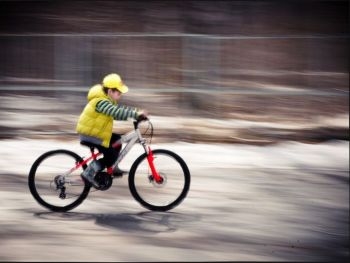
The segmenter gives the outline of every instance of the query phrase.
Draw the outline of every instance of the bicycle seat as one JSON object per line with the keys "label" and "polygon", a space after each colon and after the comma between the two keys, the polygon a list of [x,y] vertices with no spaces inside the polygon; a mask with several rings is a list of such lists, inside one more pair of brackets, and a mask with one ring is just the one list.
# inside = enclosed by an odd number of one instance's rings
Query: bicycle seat
{"label": "bicycle seat", "polygon": [[81,145],[89,147],[91,150],[96,149],[94,148],[98,149],[97,145],[93,143],[85,141],[80,141],[80,143]]}

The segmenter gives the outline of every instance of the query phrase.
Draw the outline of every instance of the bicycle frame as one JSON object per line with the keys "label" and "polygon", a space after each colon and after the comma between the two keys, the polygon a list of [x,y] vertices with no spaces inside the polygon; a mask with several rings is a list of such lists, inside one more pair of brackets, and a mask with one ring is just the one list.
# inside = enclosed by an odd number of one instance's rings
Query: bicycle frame
{"label": "bicycle frame", "polygon": [[143,139],[139,129],[136,129],[136,130],[128,132],[127,134],[121,136],[121,139],[114,143],[114,144],[111,146],[115,148],[120,146],[124,143],[125,144],[126,143],[125,147],[121,150],[118,157],[113,166],[114,166],[121,162],[122,160],[128,153],[135,144],[139,142],[143,147],[146,153],[148,153],[145,139]]}
{"label": "bicycle frame", "polygon": [[[123,143],[126,144],[121,150],[117,159],[112,166],[107,168],[107,173],[112,176],[113,172],[113,168],[122,161],[124,157],[128,154],[131,149],[136,143],[140,143],[144,149],[147,156],[147,160],[152,173],[154,180],[158,183],[162,183],[163,179],[159,174],[156,169],[153,160],[154,160],[153,153],[150,147],[151,146],[147,146],[146,141],[142,136],[140,131],[138,127],[138,122],[134,122],[135,129],[121,136],[122,137],[111,146],[114,148],[121,146]],[[92,160],[95,159],[103,153],[98,152],[94,152],[92,148],[91,154],[88,158],[84,158],[82,162],[77,163],[75,167],[70,170],[69,173],[80,167],[85,165]]]}

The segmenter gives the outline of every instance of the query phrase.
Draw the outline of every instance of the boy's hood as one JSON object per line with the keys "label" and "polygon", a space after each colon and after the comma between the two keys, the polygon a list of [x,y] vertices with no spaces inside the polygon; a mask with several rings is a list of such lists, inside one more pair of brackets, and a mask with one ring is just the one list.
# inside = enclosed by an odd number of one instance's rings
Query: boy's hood
{"label": "boy's hood", "polygon": [[89,91],[87,97],[88,101],[92,101],[90,100],[97,98],[106,99],[110,100],[108,96],[103,92],[102,85],[98,84],[96,85],[94,85]]}

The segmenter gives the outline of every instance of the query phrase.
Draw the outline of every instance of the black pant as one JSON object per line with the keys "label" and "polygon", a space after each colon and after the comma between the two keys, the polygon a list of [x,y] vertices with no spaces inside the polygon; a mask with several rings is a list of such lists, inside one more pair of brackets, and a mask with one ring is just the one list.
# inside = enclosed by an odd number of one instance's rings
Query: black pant
{"label": "black pant", "polygon": [[121,137],[121,135],[119,134],[112,133],[112,138],[111,136],[110,144],[108,148],[105,147],[100,145],[96,145],[96,147],[99,151],[103,153],[103,158],[100,160],[102,161],[101,164],[105,167],[103,168],[107,167],[107,168],[113,165],[113,164],[117,159],[119,155],[119,153],[121,149],[121,144],[119,147],[115,148],[112,147],[112,144],[119,140]]}

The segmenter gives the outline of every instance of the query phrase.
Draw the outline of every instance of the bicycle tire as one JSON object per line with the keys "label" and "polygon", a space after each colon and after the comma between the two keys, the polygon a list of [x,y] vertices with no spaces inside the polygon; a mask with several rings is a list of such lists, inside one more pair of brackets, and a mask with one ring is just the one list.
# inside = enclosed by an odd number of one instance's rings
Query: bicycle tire
{"label": "bicycle tire", "polygon": [[[146,167],[147,159],[147,154],[145,153],[138,157],[133,164],[130,170],[128,181],[130,191],[135,200],[140,203],[144,207],[153,211],[167,211],[179,205],[186,197],[190,187],[190,183],[191,179],[190,172],[186,163],[180,156],[173,152],[168,150],[161,149],[157,149],[153,150],[153,154],[155,161],[162,156],[167,161],[165,165],[160,167],[160,164],[156,164],[156,168],[160,174],[168,174],[171,172],[170,169],[178,169],[176,173],[174,182],[178,179],[183,179],[183,184],[178,190],[179,192],[175,195],[173,200],[164,204],[154,204],[153,201],[147,200],[142,194],[143,189],[140,189],[140,186],[136,182],[136,176],[138,177],[151,176],[142,171],[140,176],[138,173],[141,165]],[[148,186],[144,178],[141,179],[144,180],[145,186],[149,189],[146,191],[156,194],[157,186],[155,182],[149,182]],[[154,187],[150,190],[152,183]],[[166,184],[173,183],[168,181]],[[166,189],[162,192],[166,193]],[[173,188],[173,185],[169,186]],[[173,191],[175,189],[170,189]],[[162,186],[159,188],[163,188]]]}
{"label": "bicycle tire", "polygon": [[[54,204],[50,201],[45,200],[42,195],[38,190],[40,183],[36,181],[38,174],[41,176],[41,167],[44,166],[45,162],[51,160],[59,161],[61,157],[62,158],[68,158],[68,160],[73,159],[74,162],[67,164],[67,167],[71,168],[75,166],[76,163],[82,161],[81,157],[72,151],[59,149],[47,152],[38,157],[31,167],[28,178],[28,183],[30,191],[35,200],[41,205],[46,208],[52,211],[57,212],[65,212],[70,210],[78,206],[85,200],[89,193],[91,186],[87,181],[80,177],[80,174],[75,176],[77,178],[79,177],[81,179],[79,187],[79,192],[75,195],[76,199],[72,200],[72,202],[68,201],[68,204],[60,205]],[[48,172],[44,172],[45,178],[45,188],[51,188],[52,181],[48,180],[53,179],[48,176]],[[53,195],[54,190],[49,189],[49,193]],[[82,169],[86,169],[86,165],[83,166]],[[58,201],[60,196],[56,196]],[[48,186],[47,182],[51,182]],[[56,169],[55,171],[54,176],[56,173]],[[82,189],[80,193],[80,188]]]}

